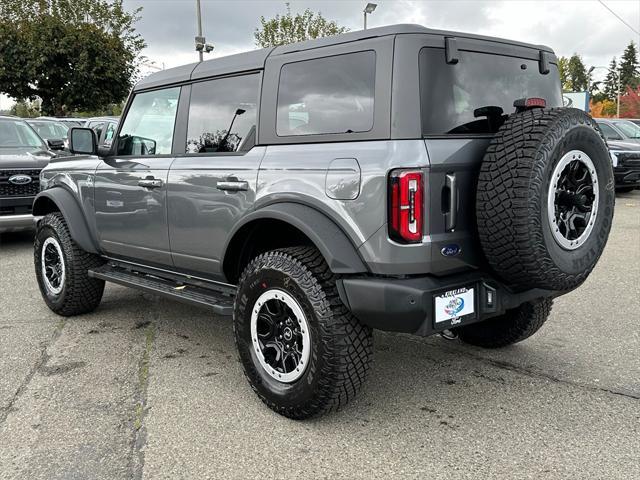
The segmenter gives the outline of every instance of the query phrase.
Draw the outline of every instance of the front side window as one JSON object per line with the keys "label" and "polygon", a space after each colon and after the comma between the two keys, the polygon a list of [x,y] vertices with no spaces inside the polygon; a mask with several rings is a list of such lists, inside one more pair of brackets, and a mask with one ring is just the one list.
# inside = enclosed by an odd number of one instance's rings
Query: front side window
{"label": "front side window", "polygon": [[116,128],[116,124],[109,122],[107,125],[104,140],[104,144],[106,145],[110,145],[114,136]]}
{"label": "front side window", "polygon": [[504,121],[507,115],[515,111],[513,104],[515,100],[528,97],[539,97],[546,100],[546,105],[550,107],[562,106],[562,98],[558,71],[556,65],[550,64],[550,73],[540,74],[538,61],[528,59],[476,52],[459,51],[457,64],[446,64],[445,50],[440,48],[423,48],[419,55],[421,105],[423,134],[482,134],[495,133]]}
{"label": "front side window", "polygon": [[278,92],[277,113],[277,136],[367,132],[373,127],[374,115],[375,70],[376,56],[374,51],[366,51],[287,64],[282,67]]}
{"label": "front side window", "polygon": [[257,115],[257,106],[259,94],[259,74],[253,74],[240,77],[221,78],[192,84],[189,112],[186,150],[186,154],[248,151],[255,143],[255,138]]}
{"label": "front side window", "polygon": [[172,150],[172,144],[178,100],[180,91],[180,87],[167,88],[169,89],[158,90],[137,94],[133,100],[125,118],[118,139],[118,155],[155,155],[170,154]]}

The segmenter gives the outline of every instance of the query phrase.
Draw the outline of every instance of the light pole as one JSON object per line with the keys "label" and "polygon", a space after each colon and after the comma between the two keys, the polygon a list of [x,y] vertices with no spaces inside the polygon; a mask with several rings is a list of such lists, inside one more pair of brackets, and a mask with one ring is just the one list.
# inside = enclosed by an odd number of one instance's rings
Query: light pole
{"label": "light pole", "polygon": [[203,62],[203,52],[209,53],[215,48],[211,43],[206,43],[206,39],[203,35],[202,32],[201,9],[200,0],[196,0],[197,18],[197,22],[198,34],[195,38],[195,48],[199,55],[199,62]]}
{"label": "light pole", "polygon": [[617,108],[616,117],[620,119],[620,107],[621,87],[621,72],[619,69],[618,74],[618,79],[617,98]]}
{"label": "light pole", "polygon": [[378,4],[372,3],[368,3],[363,11],[364,15],[364,30],[368,29],[367,28],[367,14],[371,14],[376,9],[377,5]]}

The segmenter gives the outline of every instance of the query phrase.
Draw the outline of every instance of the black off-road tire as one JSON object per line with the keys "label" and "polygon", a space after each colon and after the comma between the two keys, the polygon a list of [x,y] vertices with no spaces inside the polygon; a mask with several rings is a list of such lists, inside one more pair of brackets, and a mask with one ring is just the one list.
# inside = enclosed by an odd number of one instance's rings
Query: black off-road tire
{"label": "black off-road tire", "polygon": [[[318,250],[312,247],[294,247],[263,253],[252,260],[241,275],[234,305],[234,332],[236,343],[246,376],[252,388],[266,405],[279,414],[294,419],[303,419],[338,409],[354,397],[364,382],[372,359],[373,342],[371,329],[359,323],[341,301],[336,288],[336,279]],[[302,309],[309,327],[311,339],[311,354],[303,375],[292,383],[283,383],[271,377],[262,366],[252,345],[250,325],[252,311],[260,294],[273,289],[285,291],[294,298]]]}
{"label": "black off-road tire", "polygon": [[[615,195],[612,166],[604,138],[593,119],[580,110],[567,108],[536,109],[509,116],[489,145],[482,163],[477,186],[476,209],[478,232],[483,251],[490,266],[500,278],[517,289],[537,288],[555,290],[570,290],[581,284],[591,272],[604,249],[612,223]],[[554,169],[564,155],[574,150],[585,152],[593,162],[597,174],[599,197],[596,219],[590,233],[579,247],[573,250],[563,249],[554,238],[547,214],[548,196]]]}
{"label": "black off-road tire", "polygon": [[[64,316],[71,316],[91,312],[99,305],[103,294],[105,282],[88,276],[88,270],[104,264],[104,260],[98,256],[82,250],[71,238],[68,227],[61,213],[49,213],[39,221],[34,244],[34,258],[35,272],[42,296],[48,307],[57,314]],[[64,277],[61,291],[57,293],[52,293],[45,283],[41,266],[43,245],[48,237],[53,237],[61,247],[64,263]]]}
{"label": "black off-road tire", "polygon": [[539,330],[545,322],[550,314],[553,302],[552,298],[543,298],[527,302],[512,310],[508,311],[503,315],[485,321],[454,329],[460,340],[465,343],[485,348],[500,348],[520,342],[531,336]]}

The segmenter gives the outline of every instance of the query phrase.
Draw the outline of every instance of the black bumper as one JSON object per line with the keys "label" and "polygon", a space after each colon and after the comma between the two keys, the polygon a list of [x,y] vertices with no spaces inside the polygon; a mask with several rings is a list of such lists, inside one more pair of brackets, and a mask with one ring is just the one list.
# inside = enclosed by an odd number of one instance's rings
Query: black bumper
{"label": "black bumper", "polygon": [[[514,308],[527,301],[542,297],[557,296],[562,293],[548,290],[535,289],[516,293],[484,272],[471,272],[443,277],[430,276],[406,278],[378,278],[374,277],[344,278],[338,281],[338,289],[342,300],[356,317],[364,324],[380,330],[409,333],[426,336],[454,327],[478,322],[502,314],[507,310]],[[461,323],[446,321],[435,323],[434,312],[434,296],[461,288],[473,288],[475,293],[475,314],[469,316]]]}
{"label": "black bumper", "polygon": [[613,169],[614,171],[615,187],[640,187],[640,159],[636,159],[632,160],[628,160],[623,162]]}

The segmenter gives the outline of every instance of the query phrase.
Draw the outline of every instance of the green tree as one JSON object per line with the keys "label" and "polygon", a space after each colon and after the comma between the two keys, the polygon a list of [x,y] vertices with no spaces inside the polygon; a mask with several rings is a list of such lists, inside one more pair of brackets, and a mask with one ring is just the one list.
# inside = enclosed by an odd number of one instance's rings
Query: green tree
{"label": "green tree", "polygon": [[3,0],[0,4],[0,91],[19,100],[40,98],[42,113],[48,115],[60,115],[77,110],[98,110],[112,104],[121,102],[127,95],[137,74],[141,50],[146,45],[134,28],[140,9],[129,12],[125,11],[121,0]]}
{"label": "green tree", "polygon": [[277,15],[273,18],[268,20],[262,15],[260,19],[261,27],[256,29],[254,33],[255,42],[256,46],[264,48],[283,45],[321,37],[340,34],[349,30],[340,26],[334,21],[330,21],[324,18],[320,12],[315,13],[308,9],[301,14],[291,15],[290,5],[287,1],[286,6],[286,14],[281,15]]}
{"label": "green tree", "polygon": [[19,101],[14,104],[11,108],[9,112],[12,115],[18,116],[24,118],[34,118],[40,116],[40,102],[36,100],[37,101]]}
{"label": "green tree", "polygon": [[620,75],[621,91],[626,92],[628,87],[635,89],[640,83],[640,67],[638,59],[638,52],[636,46],[632,40],[626,48],[621,58],[619,67]]}
{"label": "green tree", "polygon": [[619,71],[616,59],[614,56],[610,63],[607,74],[604,81],[603,86],[603,90],[604,98],[611,101],[617,101],[618,79]]}
{"label": "green tree", "polygon": [[576,92],[586,91],[589,79],[589,75],[585,66],[581,58],[578,54],[574,54],[568,61],[567,68],[567,83],[569,87],[569,91]]}
{"label": "green tree", "polygon": [[564,91],[570,91],[570,87],[568,81],[568,68],[569,58],[562,56],[558,58],[558,67],[560,78],[562,89]]}

